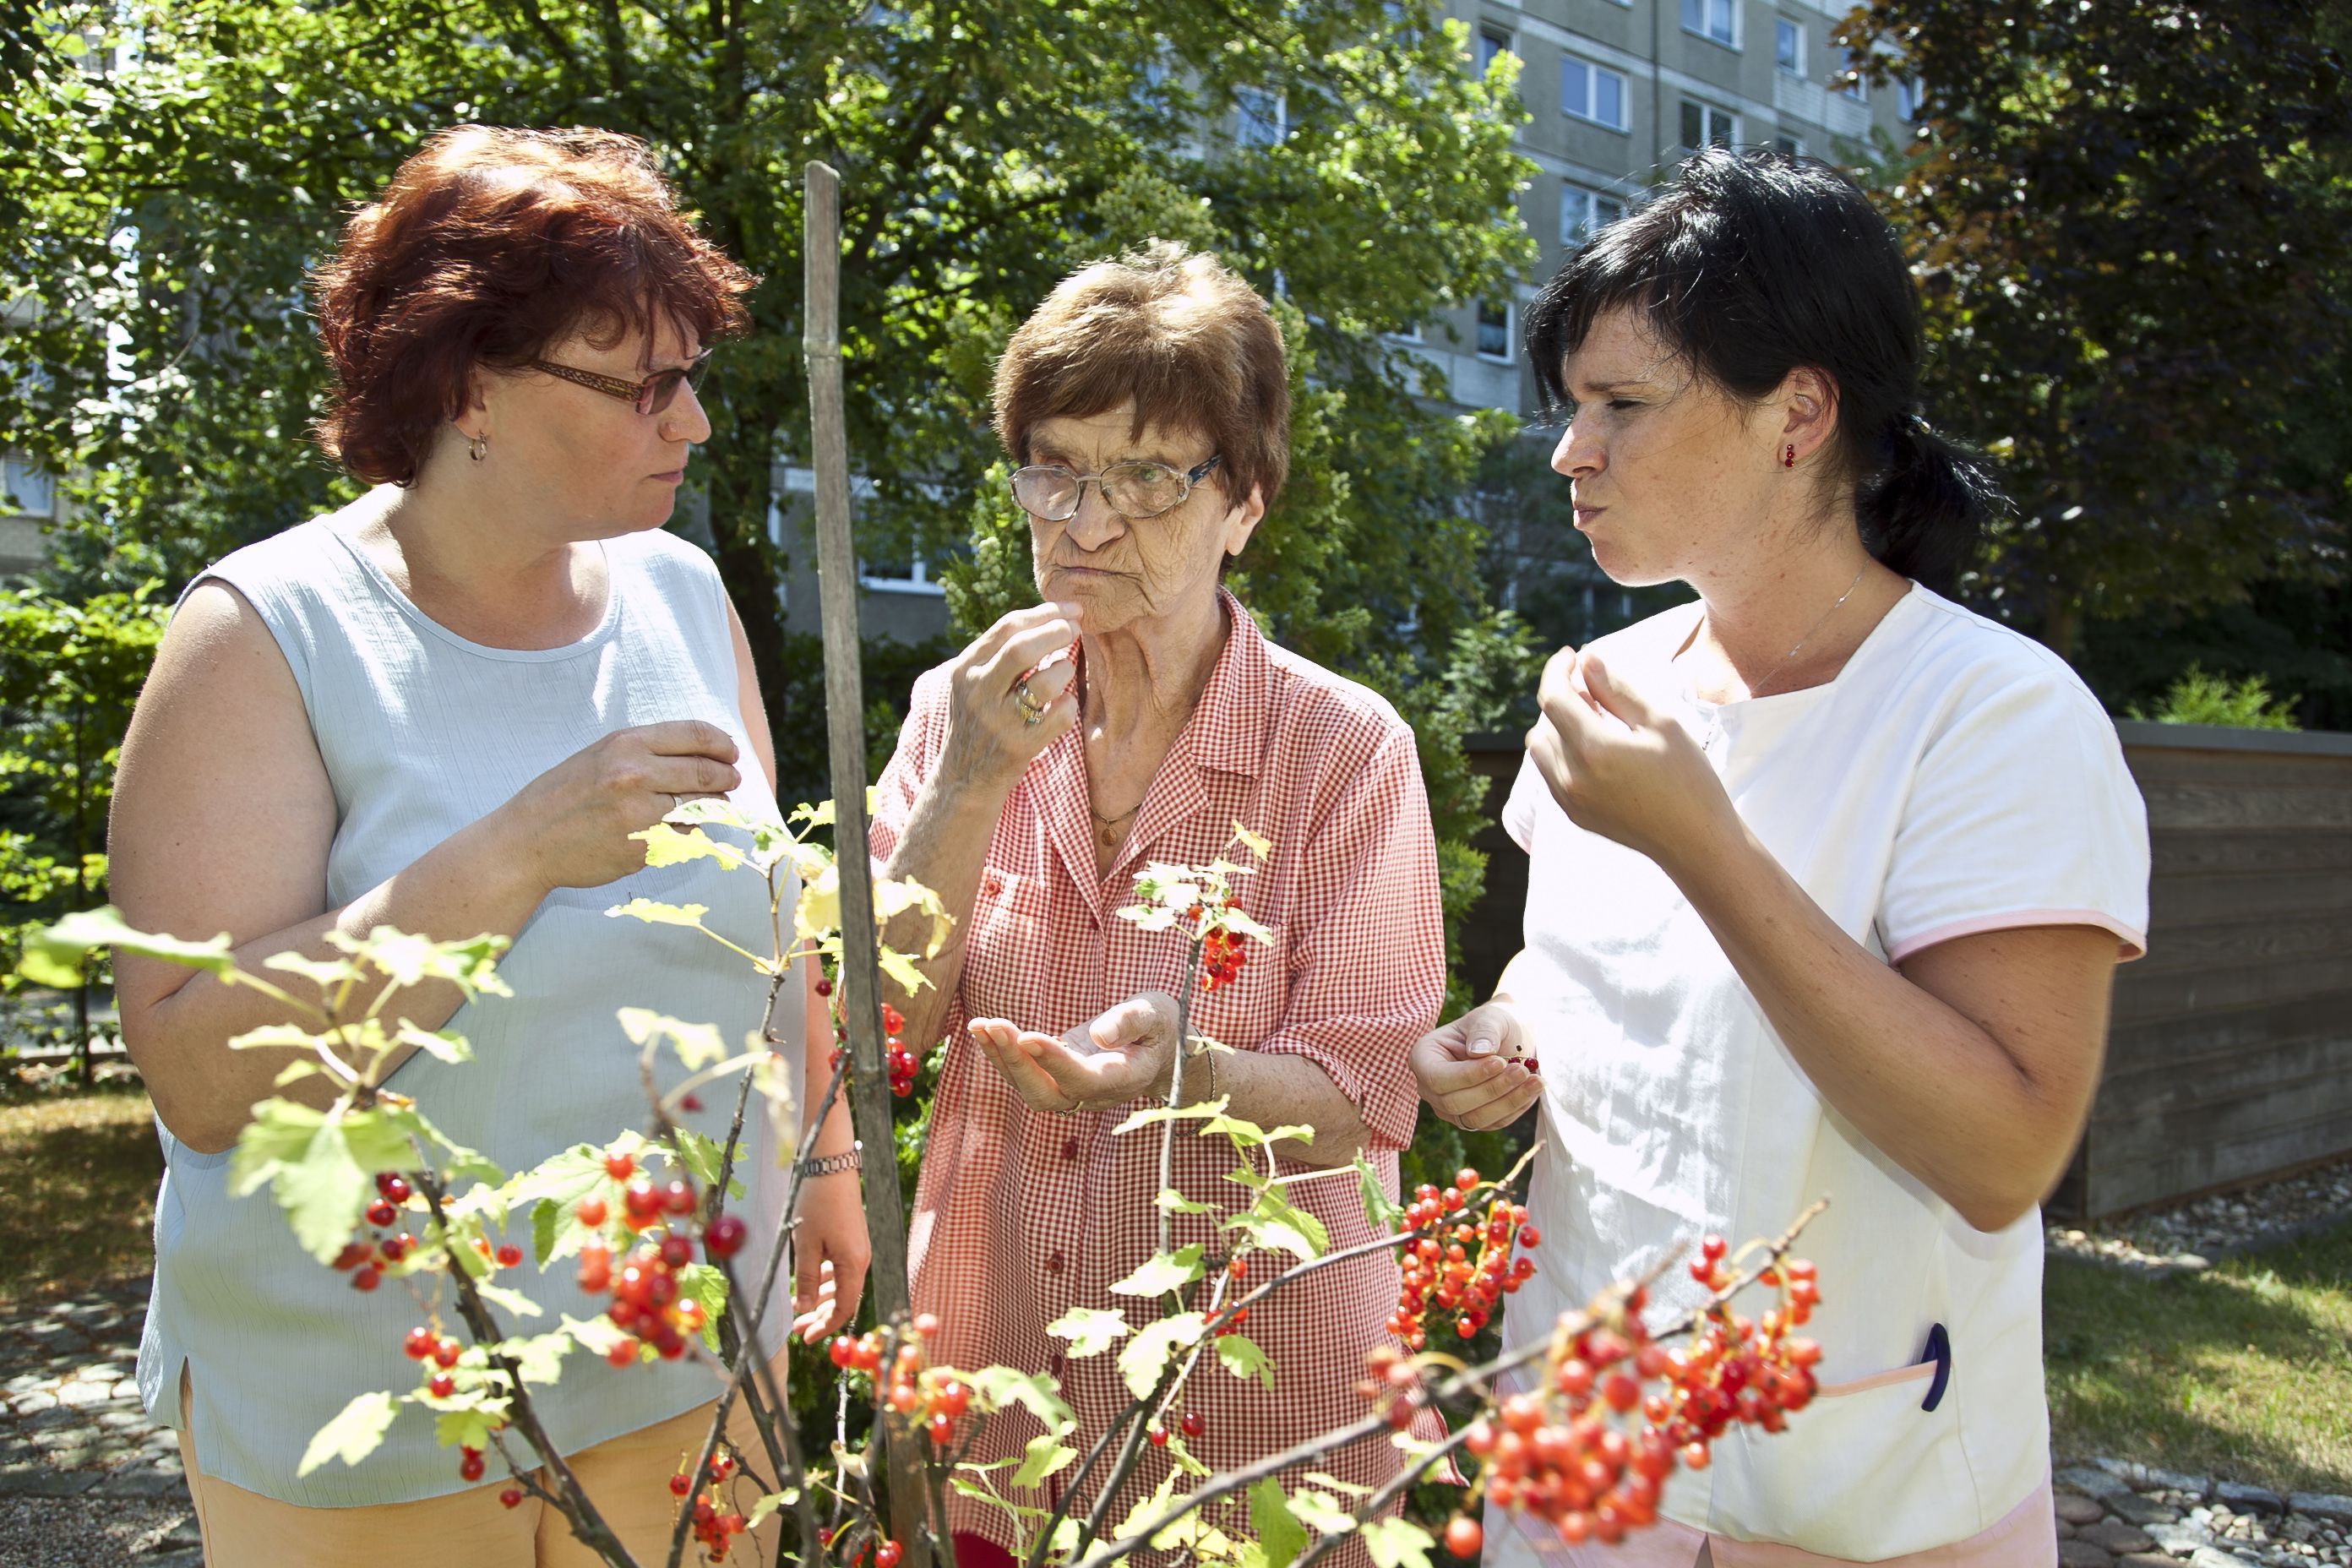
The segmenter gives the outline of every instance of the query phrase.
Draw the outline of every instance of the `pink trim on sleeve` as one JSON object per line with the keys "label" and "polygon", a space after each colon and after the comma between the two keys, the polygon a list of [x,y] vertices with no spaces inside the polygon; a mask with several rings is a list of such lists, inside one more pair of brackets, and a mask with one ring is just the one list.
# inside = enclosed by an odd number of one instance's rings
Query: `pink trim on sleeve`
{"label": "pink trim on sleeve", "polygon": [[2025,909],[1972,918],[1938,927],[1895,944],[1888,953],[1887,963],[1898,966],[1906,958],[1932,946],[1953,939],[1997,931],[2039,926],[2093,926],[2115,933],[2121,943],[2118,963],[2127,963],[2146,955],[2146,935],[2102,910],[2084,909]]}

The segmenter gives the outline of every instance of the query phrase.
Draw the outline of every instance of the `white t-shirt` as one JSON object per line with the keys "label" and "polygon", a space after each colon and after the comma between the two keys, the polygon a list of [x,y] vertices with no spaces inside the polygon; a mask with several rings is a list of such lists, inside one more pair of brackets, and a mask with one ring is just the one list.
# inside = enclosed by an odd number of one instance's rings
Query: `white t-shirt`
{"label": "white t-shirt", "polygon": [[[1523,957],[1512,979],[1545,1081],[1529,1206],[1546,1238],[1503,1326],[1507,1347],[1530,1342],[1601,1288],[1712,1230],[1738,1243],[1777,1235],[1816,1196],[1832,1200],[1799,1245],[1817,1263],[1823,1302],[1807,1329],[1824,1347],[1820,1396],[1780,1435],[1727,1434],[1706,1471],[1675,1474],[1663,1511],[1706,1532],[1867,1562],[1963,1540],[1998,1522],[2047,1476],[2047,1419],[2042,1384],[2039,1213],[1985,1235],[1866,1140],[1817,1093],[1686,899],[1653,860],[1572,825],[1530,763],[1523,764],[1502,820],[1531,858]],[[1614,679],[1683,710],[1695,736],[1718,726],[1710,758],[1747,826],[1849,936],[1890,962],[1959,935],[2025,925],[2084,924],[2114,931],[2126,958],[2144,950],[2149,860],[2144,806],[2107,717],[2065,663],[2032,641],[1915,585],[1828,685],[1712,708],[1691,698],[1671,658],[1694,630],[1699,606],[1685,605],[1598,642]],[[1935,1367],[1917,1363],[1937,1323],[1951,1342],[1949,1383],[1933,1413],[1921,1408]],[[1676,1267],[1654,1289],[1654,1322],[1692,1305],[1699,1289]],[[1490,1562],[1532,1561],[1528,1540],[1516,1528],[1490,1543]]]}

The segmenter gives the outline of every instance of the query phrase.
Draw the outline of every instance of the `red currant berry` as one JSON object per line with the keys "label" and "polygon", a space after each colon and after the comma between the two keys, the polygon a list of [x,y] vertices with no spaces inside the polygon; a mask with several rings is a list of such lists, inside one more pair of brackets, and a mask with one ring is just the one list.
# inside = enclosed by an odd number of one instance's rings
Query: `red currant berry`
{"label": "red currant berry", "polygon": [[1198,1439],[1205,1432],[1205,1418],[1197,1412],[1188,1410],[1182,1416],[1180,1422],[1181,1430],[1187,1438]]}
{"label": "red currant berry", "polygon": [[605,1155],[604,1162],[604,1167],[611,1179],[616,1182],[627,1182],[635,1170],[634,1157],[625,1152]]}
{"label": "red currant berry", "polygon": [[902,1548],[896,1540],[886,1540],[875,1548],[873,1557],[874,1568],[897,1568],[902,1555]]}
{"label": "red currant berry", "polygon": [[1540,1245],[1541,1236],[1538,1227],[1531,1225],[1521,1226],[1517,1237],[1518,1246],[1527,1248],[1535,1248]]}
{"label": "red currant berry", "polygon": [[936,1335],[941,1327],[938,1315],[929,1312],[916,1314],[912,1325],[915,1332],[919,1338],[929,1339]]}
{"label": "red currant berry", "polygon": [[1155,1421],[1148,1427],[1147,1436],[1149,1442],[1155,1447],[1165,1447],[1169,1440],[1169,1435],[1165,1428]]}
{"label": "red currant berry", "polygon": [[713,1262],[723,1261],[734,1256],[741,1247],[746,1238],[747,1227],[740,1217],[731,1214],[721,1214],[714,1218],[705,1228],[703,1238],[705,1252]]}
{"label": "red currant berry", "polygon": [[509,1243],[499,1247],[496,1255],[498,1263],[504,1268],[513,1268],[522,1263],[523,1254],[519,1247]]}
{"label": "red currant berry", "polygon": [[607,1205],[601,1197],[592,1196],[582,1200],[575,1208],[576,1217],[582,1225],[592,1228],[603,1226],[608,1216]]}
{"label": "red currant berry", "polygon": [[829,997],[834,992],[834,983],[830,977],[821,976],[814,981],[814,989],[819,997]]}
{"label": "red currant berry", "polygon": [[364,1216],[371,1226],[380,1229],[388,1227],[396,1222],[397,1210],[390,1201],[380,1198],[367,1206]]}
{"label": "red currant berry", "polygon": [[663,1261],[673,1268],[681,1268],[692,1262],[692,1244],[687,1237],[673,1232],[662,1240],[660,1251]]}
{"label": "red currant berry", "polygon": [[684,1215],[692,1212],[696,1205],[696,1198],[690,1187],[682,1181],[672,1181],[662,1190],[663,1208],[668,1215]]}
{"label": "red currant berry", "polygon": [[454,1367],[461,1356],[463,1349],[462,1342],[453,1337],[444,1336],[438,1340],[432,1352],[432,1357],[437,1366],[445,1370]]}
{"label": "red currant berry", "polygon": [[1445,1548],[1452,1556],[1466,1560],[1474,1560],[1479,1556],[1483,1546],[1483,1529],[1478,1521],[1463,1515],[1455,1515],[1447,1524],[1444,1534]]}
{"label": "red currant berry", "polygon": [[509,1510],[516,1508],[522,1502],[524,1495],[520,1488],[509,1487],[502,1489],[499,1495],[500,1504]]}
{"label": "red currant berry", "polygon": [[412,1360],[422,1361],[433,1353],[437,1338],[427,1327],[420,1326],[410,1330],[403,1343],[404,1353]]}
{"label": "red currant berry", "polygon": [[943,1414],[933,1414],[926,1421],[926,1431],[934,1444],[943,1447],[949,1445],[953,1436],[954,1422],[952,1418]]}
{"label": "red currant berry", "polygon": [[625,1339],[609,1349],[606,1354],[607,1363],[616,1368],[625,1368],[635,1364],[638,1359],[637,1346],[635,1341]]}
{"label": "red currant berry", "polygon": [[429,1394],[436,1399],[446,1399],[451,1397],[455,1391],[454,1378],[445,1373],[434,1375],[429,1381],[427,1386]]}
{"label": "red currant berry", "polygon": [[458,1471],[462,1479],[468,1482],[478,1481],[483,1477],[485,1467],[483,1457],[479,1450],[465,1448]]}
{"label": "red currant berry", "polygon": [[376,1267],[370,1265],[359,1268],[352,1276],[352,1284],[354,1289],[363,1292],[373,1291],[381,1282],[381,1272]]}
{"label": "red currant berry", "polygon": [[669,1479],[668,1487],[674,1496],[684,1498],[692,1489],[692,1478],[687,1474],[682,1472],[674,1475]]}

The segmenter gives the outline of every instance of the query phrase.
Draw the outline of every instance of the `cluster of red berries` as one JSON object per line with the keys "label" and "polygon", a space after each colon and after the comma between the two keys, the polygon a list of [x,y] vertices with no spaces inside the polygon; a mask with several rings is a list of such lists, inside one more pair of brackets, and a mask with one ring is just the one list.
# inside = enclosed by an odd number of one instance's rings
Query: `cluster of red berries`
{"label": "cluster of red berries", "polygon": [[[880,1009],[886,1036],[886,1063],[891,1094],[901,1099],[912,1096],[919,1064],[914,1053],[904,1045],[901,1036],[905,1024],[904,1016],[887,1001]],[[836,1044],[828,1059],[828,1066],[837,1071],[841,1066],[847,1043],[847,1021],[836,1008],[834,1017]],[[821,976],[814,985],[819,995],[829,997],[833,993],[833,981]]]}
{"label": "cluster of red berries", "polygon": [[[1572,1546],[1591,1539],[1612,1544],[1654,1521],[1664,1483],[1677,1464],[1696,1470],[1710,1463],[1710,1447],[1734,1421],[1777,1432],[1812,1398],[1819,1346],[1786,1333],[1818,1300],[1811,1265],[1795,1260],[1759,1277],[1783,1287],[1783,1304],[1753,1321],[1717,1302],[1703,1314],[1690,1347],[1671,1349],[1650,1338],[1639,1316],[1646,1297],[1635,1289],[1614,1319],[1552,1347],[1538,1390],[1505,1398],[1494,1418],[1480,1417],[1465,1434],[1465,1448],[1486,1462],[1481,1480],[1492,1503],[1545,1520]],[[1464,1519],[1448,1527],[1447,1544],[1460,1555],[1475,1554],[1475,1521]],[[1702,1262],[1727,1285],[1722,1241],[1709,1237]],[[1806,1283],[1804,1308],[1795,1305],[1794,1281]]]}
{"label": "cluster of red berries", "polygon": [[[958,1426],[970,1407],[971,1390],[951,1368],[926,1368],[923,1345],[940,1331],[936,1315],[923,1312],[913,1319],[913,1334],[898,1339],[894,1352],[882,1330],[870,1331],[863,1336],[837,1335],[827,1344],[828,1358],[838,1370],[863,1372],[887,1386],[885,1404],[893,1414],[921,1427],[938,1449],[944,1451],[952,1446]],[[882,1377],[885,1359],[890,1363],[887,1381]]]}
{"label": "cluster of red berries", "polygon": [[[647,1345],[664,1360],[682,1357],[690,1337],[701,1333],[707,1320],[701,1302],[680,1291],[677,1272],[694,1261],[694,1244],[681,1222],[694,1214],[698,1203],[690,1186],[677,1180],[659,1188],[637,1172],[633,1157],[624,1153],[605,1157],[606,1174],[625,1185],[623,1224],[640,1239],[615,1268],[612,1249],[600,1238],[581,1248],[577,1283],[583,1293],[614,1295],[607,1320],[624,1335],[607,1352],[607,1360],[617,1368],[635,1363]],[[715,1264],[733,1256],[742,1246],[748,1229],[738,1216],[721,1213],[702,1227],[703,1252]],[[582,1225],[601,1231],[611,1215],[604,1197],[592,1195],[577,1204],[574,1214]],[[659,1237],[645,1234],[659,1227]]]}
{"label": "cluster of red berries", "polygon": [[[846,1561],[849,1568],[898,1568],[903,1554],[902,1547],[897,1540],[885,1538],[877,1542],[869,1541],[861,1542]],[[818,1538],[820,1547],[829,1550],[836,1537],[836,1532],[829,1527],[819,1530]]]}
{"label": "cluster of red berries", "polygon": [[[749,1528],[745,1516],[729,1506],[721,1489],[738,1469],[738,1461],[724,1447],[715,1453],[709,1468],[709,1485],[703,1495],[693,1500],[690,1505],[691,1531],[695,1539],[705,1550],[709,1563],[722,1563],[730,1552],[734,1539]],[[673,1474],[668,1485],[673,1495],[684,1502],[694,1490],[691,1475],[684,1471]]]}
{"label": "cluster of red berries", "polygon": [[1536,1267],[1525,1255],[1513,1258],[1513,1247],[1532,1249],[1540,1244],[1540,1232],[1527,1221],[1527,1210],[1498,1193],[1482,1221],[1464,1213],[1481,1179],[1475,1170],[1464,1168],[1449,1187],[1423,1184],[1395,1226],[1400,1234],[1431,1231],[1405,1246],[1399,1307],[1389,1321],[1389,1331],[1416,1352],[1427,1346],[1425,1315],[1432,1305],[1451,1315],[1457,1337],[1470,1339],[1486,1325],[1503,1295],[1516,1293]]}
{"label": "cluster of red berries", "polygon": [[[1209,930],[1202,938],[1201,985],[1204,993],[1212,993],[1237,978],[1246,960],[1243,940],[1221,928]],[[1212,912],[1206,904],[1194,903],[1188,911],[1187,918],[1196,931]],[[1228,896],[1217,905],[1214,913],[1220,916],[1232,908],[1234,900]]]}
{"label": "cluster of red berries", "polygon": [[429,1327],[421,1325],[410,1330],[404,1339],[403,1349],[408,1358],[420,1363],[420,1371],[429,1363],[432,1370],[426,1371],[426,1392],[435,1399],[449,1399],[456,1390],[451,1371],[459,1360],[464,1346],[456,1338],[437,1334]]}
{"label": "cluster of red berries", "polygon": [[[331,1263],[335,1269],[350,1273],[352,1288],[365,1293],[379,1288],[384,1270],[404,1261],[418,1244],[415,1237],[404,1229],[385,1235],[400,1223],[401,1211],[415,1193],[411,1184],[398,1173],[382,1172],[373,1178],[378,1195],[364,1210],[364,1219],[371,1231],[370,1237],[347,1243]],[[499,1267],[513,1267],[522,1262],[522,1251],[511,1243],[492,1250],[487,1241],[478,1239],[475,1244],[487,1260],[494,1260]]]}
{"label": "cluster of red berries", "polygon": [[[1245,1305],[1236,1305],[1212,1319],[1210,1332],[1213,1338],[1238,1333],[1249,1316],[1249,1308]],[[1250,1272],[1247,1258],[1236,1253],[1226,1264],[1226,1271],[1237,1289]]]}

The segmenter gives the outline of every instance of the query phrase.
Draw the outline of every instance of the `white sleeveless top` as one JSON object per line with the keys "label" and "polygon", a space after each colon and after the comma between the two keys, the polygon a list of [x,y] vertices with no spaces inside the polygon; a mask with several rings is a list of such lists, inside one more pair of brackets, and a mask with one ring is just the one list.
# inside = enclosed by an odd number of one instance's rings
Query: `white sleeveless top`
{"label": "white sleeveless top", "polygon": [[[746,734],[724,589],[709,558],[671,534],[650,531],[604,542],[610,590],[602,624],[578,643],[542,651],[488,647],[457,637],[413,605],[352,538],[367,501],[236,552],[201,575],[233,586],[259,613],[291,668],[334,793],[339,821],[327,865],[326,908],[341,907],[502,804],[543,772],[614,731],[656,721],[698,718],[725,729],[745,759],[736,805],[763,817],[777,814]],[[226,1186],[230,1154],[205,1155],[181,1145],[157,1123],[166,1163],[155,1219],[156,1269],[137,1374],[150,1413],[176,1423],[182,1364],[192,1368],[196,1458],[205,1474],[284,1502],[336,1508],[413,1500],[461,1490],[457,1451],[438,1447],[428,1411],[404,1405],[379,1450],[354,1468],[334,1460],[298,1481],[297,1466],[312,1435],[360,1392],[413,1390],[421,1380],[401,1341],[426,1314],[401,1279],[366,1294],[301,1252],[268,1191],[237,1200]],[[572,1144],[604,1142],[648,1120],[637,1055],[614,1017],[626,1005],[715,1025],[730,1043],[758,1032],[767,983],[701,932],[605,915],[633,897],[709,905],[708,924],[756,952],[771,945],[766,889],[757,877],[702,859],[587,889],[559,888],[537,908],[499,968],[514,995],[464,1005],[448,1024],[470,1041],[476,1059],[455,1067],[416,1053],[389,1080],[447,1134],[516,1173]],[[575,1348],[557,1383],[532,1390],[542,1421],[565,1453],[679,1415],[717,1393],[710,1372],[679,1362],[617,1371]],[[542,1316],[504,1322],[509,1333],[539,1333],[610,1305],[576,1289],[571,1259],[538,1272],[524,1211],[509,1230],[527,1260],[500,1278],[541,1305]],[[741,1255],[757,1279],[782,1188],[755,1100],[739,1171],[753,1193],[740,1205],[758,1240]],[[732,1080],[682,1121],[723,1140],[734,1101]],[[779,1007],[786,1052],[798,1058],[801,1008]]]}
{"label": "white sleeveless top", "polygon": [[[1529,764],[1523,767],[1502,819],[1530,858],[1524,955],[1512,973],[1545,1086],[1528,1205],[1545,1238],[1502,1326],[1507,1349],[1525,1345],[1603,1287],[1714,1230],[1738,1244],[1777,1235],[1817,1196],[1832,1200],[1796,1249],[1817,1263],[1822,1303],[1806,1331],[1822,1345],[1822,1394],[1777,1436],[1735,1427],[1700,1473],[1676,1470],[1661,1511],[1716,1537],[1783,1543],[1838,1560],[1875,1561],[1963,1542],[1996,1525],[2048,1476],[2041,1347],[2042,1229],[2035,1211],[1994,1235],[1979,1232],[1822,1099],[1686,899],[1654,860],[1574,826]],[[1612,675],[1710,740],[1710,758],[1742,820],[1830,918],[1869,952],[1892,963],[1949,938],[2005,928],[2065,924],[2107,929],[2126,958],[2144,950],[2150,857],[2144,807],[2110,721],[2074,672],[2045,648],[1915,584],[1827,685],[1710,709],[1681,689],[1672,657],[1692,631],[1699,606],[1685,605],[1596,643]],[[1489,1535],[1488,1568],[1546,1562],[1549,1528],[1511,1526]],[[1678,1266],[1654,1287],[1654,1321],[1693,1305],[1700,1290]]]}

